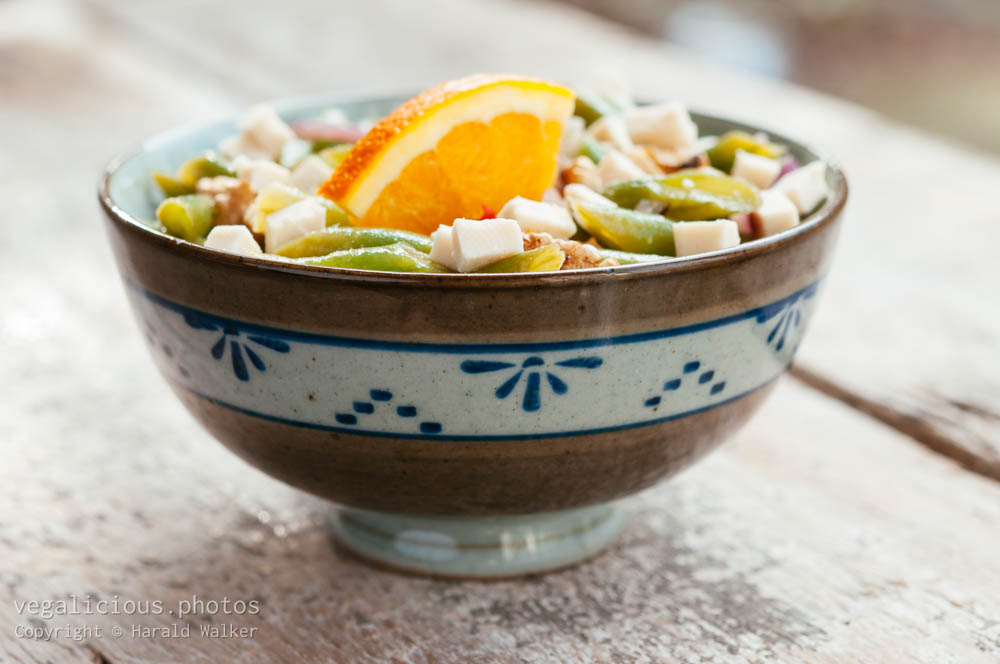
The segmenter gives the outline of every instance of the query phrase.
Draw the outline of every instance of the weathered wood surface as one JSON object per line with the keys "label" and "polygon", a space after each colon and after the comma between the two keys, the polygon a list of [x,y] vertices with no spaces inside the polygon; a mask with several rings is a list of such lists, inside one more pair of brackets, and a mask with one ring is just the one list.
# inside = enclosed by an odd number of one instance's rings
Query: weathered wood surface
{"label": "weathered wood surface", "polygon": [[[585,15],[547,4],[377,1],[310,12],[305,4],[97,3],[14,1],[0,4],[0,122],[6,127],[0,151],[0,190],[9,222],[31,225],[35,241],[0,243],[0,365],[4,379],[0,416],[0,662],[129,662],[315,661],[320,662],[760,662],[994,662],[1000,657],[1000,487],[916,445],[906,415],[957,449],[969,449],[988,475],[998,436],[998,313],[990,288],[1000,274],[987,251],[997,244],[996,215],[986,201],[1000,171],[997,161],[917,135],[850,106],[800,90],[721,72]],[[787,379],[748,429],[727,447],[681,477],[645,493],[621,542],[607,554],[574,570],[521,582],[453,583],[402,577],[367,567],[335,550],[322,523],[325,506],[249,469],[197,428],[156,375],[130,319],[99,225],[92,184],[103,161],[154,130],[234,109],[260,98],[349,87],[416,87],[475,69],[509,69],[573,80],[603,61],[633,71],[638,89],[649,96],[669,95],[815,139],[843,158],[854,188],[841,250],[801,360],[817,384],[853,405],[878,404],[897,432],[826,396]],[[15,639],[14,625],[27,622],[13,602],[62,598],[71,593],[161,601],[168,607],[183,598],[260,600],[259,617],[195,616],[194,629],[210,620],[259,627],[251,639],[110,637],[113,625],[170,624],[171,617],[56,617],[42,623],[101,625],[106,636],[82,642]],[[951,245],[937,221],[981,240]]]}

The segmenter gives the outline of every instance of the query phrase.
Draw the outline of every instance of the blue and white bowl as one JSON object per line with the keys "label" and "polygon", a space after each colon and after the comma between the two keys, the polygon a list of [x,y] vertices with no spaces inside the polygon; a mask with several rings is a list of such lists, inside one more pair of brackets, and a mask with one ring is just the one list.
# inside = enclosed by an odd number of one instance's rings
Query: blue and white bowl
{"label": "blue and white bowl", "polygon": [[[792,231],[727,250],[678,261],[532,275],[393,274],[294,265],[222,253],[164,235],[149,224],[159,197],[148,177],[152,170],[172,171],[188,156],[213,147],[233,130],[232,120],[153,137],[138,152],[113,162],[102,179],[99,196],[109,221],[110,238],[128,296],[158,367],[193,415],[235,454],[275,477],[340,504],[332,523],[339,542],[362,556],[405,570],[452,576],[492,577],[537,572],[572,564],[604,548],[623,523],[617,500],[677,472],[719,444],[748,418],[788,366],[803,336],[830,260],[847,191],[843,173],[832,163],[828,173],[832,194],[819,210]],[[287,119],[305,117],[335,105],[357,118],[385,115],[401,98],[366,100],[316,99],[280,107]],[[750,127],[696,114],[702,135]],[[809,149],[778,135],[801,163],[817,158]]]}

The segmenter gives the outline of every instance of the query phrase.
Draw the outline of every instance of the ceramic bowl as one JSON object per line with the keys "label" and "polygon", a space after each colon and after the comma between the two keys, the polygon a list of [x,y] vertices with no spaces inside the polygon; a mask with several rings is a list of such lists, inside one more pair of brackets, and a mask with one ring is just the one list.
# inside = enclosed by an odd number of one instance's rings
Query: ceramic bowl
{"label": "ceramic bowl", "polygon": [[[113,161],[101,179],[99,195],[125,290],[159,369],[189,411],[231,451],[272,476],[341,505],[332,521],[339,542],[362,556],[406,570],[456,576],[499,576],[535,572],[571,564],[598,551],[615,537],[623,519],[617,500],[682,470],[726,439],[757,409],[792,359],[808,323],[830,261],[847,186],[841,170],[831,163],[829,178],[832,194],[819,211],[790,232],[713,254],[664,263],[530,275],[393,274],[299,266],[221,253],[170,237],[149,226],[159,196],[148,176],[152,170],[168,171],[233,132],[233,119],[153,137],[137,152]],[[314,99],[277,106],[290,120],[336,105],[355,118],[383,116],[403,99]],[[750,127],[704,115],[694,115],[703,135]],[[817,158],[808,148],[774,133],[802,163]]]}

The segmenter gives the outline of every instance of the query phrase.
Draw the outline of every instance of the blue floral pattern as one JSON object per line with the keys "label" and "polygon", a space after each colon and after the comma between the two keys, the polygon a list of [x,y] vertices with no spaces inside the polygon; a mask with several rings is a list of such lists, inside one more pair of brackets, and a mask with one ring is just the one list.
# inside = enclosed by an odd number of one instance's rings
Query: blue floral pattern
{"label": "blue floral pattern", "polygon": [[815,296],[818,289],[818,281],[801,290],[789,297],[761,308],[757,314],[756,321],[761,324],[777,319],[766,338],[767,345],[774,344],[775,351],[781,351],[785,346],[790,331],[799,327],[802,319],[801,306],[802,302]]}
{"label": "blue floral pattern", "polygon": [[248,334],[244,337],[240,331],[234,327],[219,325],[208,318],[189,311],[184,313],[184,320],[193,329],[217,331],[222,333],[210,349],[211,356],[215,359],[221,361],[228,351],[230,356],[232,370],[237,379],[244,382],[249,381],[250,374],[247,362],[260,372],[266,371],[267,365],[259,354],[261,348],[283,354],[290,352],[290,345],[282,340],[257,334]]}
{"label": "blue floral pattern", "polygon": [[464,360],[460,366],[462,371],[469,374],[489,373],[514,369],[513,374],[497,387],[494,393],[497,399],[507,399],[525,375],[525,388],[522,400],[522,409],[527,412],[534,412],[541,409],[542,381],[543,374],[550,389],[556,396],[566,394],[569,388],[567,384],[555,371],[555,367],[593,370],[603,365],[603,359],[596,356],[583,356],[555,362],[551,370],[542,368],[547,366],[546,360],[534,354],[522,361],[519,367],[516,363],[488,360]]}

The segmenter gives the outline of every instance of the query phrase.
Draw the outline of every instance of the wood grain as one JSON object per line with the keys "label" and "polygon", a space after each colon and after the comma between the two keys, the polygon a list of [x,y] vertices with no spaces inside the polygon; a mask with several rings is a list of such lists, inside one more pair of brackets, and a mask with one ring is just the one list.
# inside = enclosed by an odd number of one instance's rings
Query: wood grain
{"label": "wood grain", "polygon": [[[630,71],[643,94],[689,99],[699,107],[777,126],[835,149],[852,177],[853,200],[839,256],[802,355],[802,366],[852,395],[905,415],[987,460],[996,441],[998,326],[988,287],[997,281],[995,214],[988,201],[998,162],[893,125],[860,109],[806,91],[722,72],[596,19],[548,3],[373,0],[362,5],[291,3],[134,3],[9,1],[0,5],[0,123],[9,128],[0,151],[0,195],[11,218],[32,227],[30,240],[0,243],[0,374],[0,662],[693,662],[995,662],[1000,656],[1000,487],[914,445],[914,439],[828,397],[787,379],[751,425],[722,451],[675,480],[640,495],[626,535],[608,554],[571,571],[519,582],[453,583],[397,576],[362,565],[335,549],[322,522],[328,507],[245,467],[195,425],[155,373],[128,313],[101,231],[91,187],[104,160],[155,130],[238,108],[260,98],[354,86],[417,87],[472,70],[521,70],[573,81],[595,64],[612,62]],[[62,599],[71,594],[176,602],[193,596],[261,601],[259,617],[193,616],[192,627],[228,621],[260,629],[252,639],[109,638],[37,642],[13,637],[14,625],[28,623],[13,601]],[[53,617],[42,624],[122,626],[173,624],[170,616]],[[942,225],[976,241],[954,242]]]}

